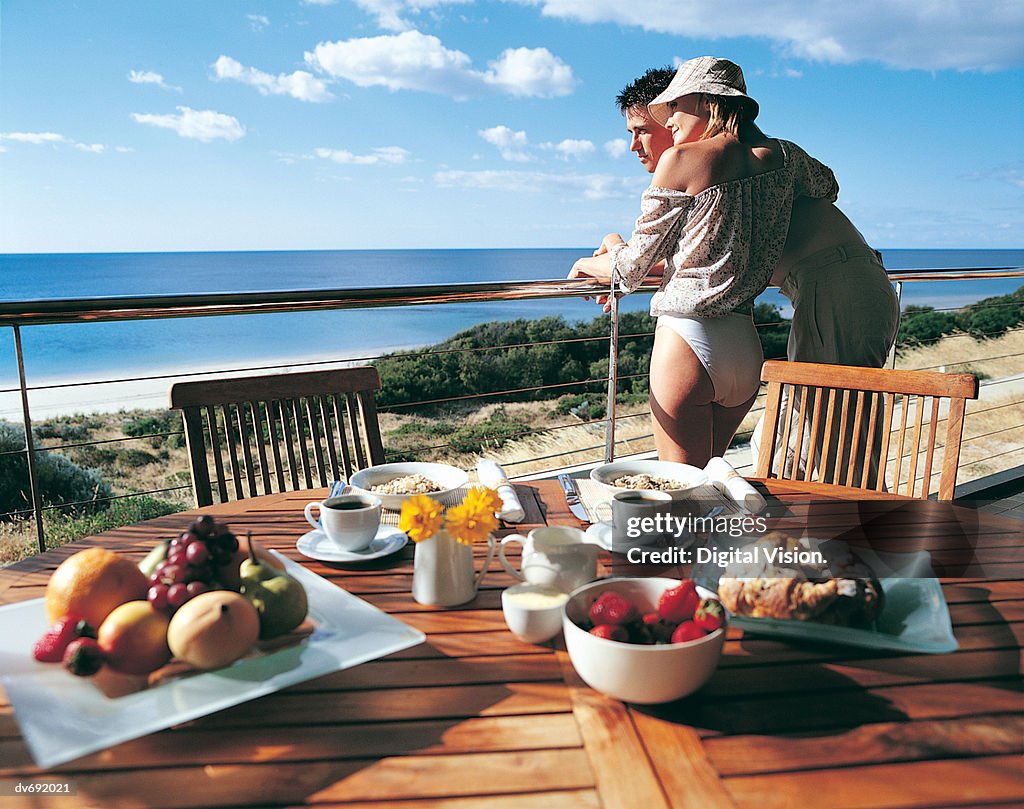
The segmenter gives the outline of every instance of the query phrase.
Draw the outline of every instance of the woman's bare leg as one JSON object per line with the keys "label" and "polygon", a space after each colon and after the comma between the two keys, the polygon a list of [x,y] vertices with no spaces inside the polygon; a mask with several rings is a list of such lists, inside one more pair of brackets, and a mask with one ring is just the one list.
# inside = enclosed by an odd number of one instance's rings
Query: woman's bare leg
{"label": "woman's bare leg", "polygon": [[650,364],[650,398],[654,436],[659,459],[687,463],[703,467],[712,456],[715,425],[713,411],[714,388],[709,375],[688,344],[669,327],[657,328]]}
{"label": "woman's bare leg", "polygon": [[717,404],[712,405],[713,423],[713,452],[715,456],[723,456],[740,425],[756,399],[757,392],[748,401],[738,406],[728,408]]}

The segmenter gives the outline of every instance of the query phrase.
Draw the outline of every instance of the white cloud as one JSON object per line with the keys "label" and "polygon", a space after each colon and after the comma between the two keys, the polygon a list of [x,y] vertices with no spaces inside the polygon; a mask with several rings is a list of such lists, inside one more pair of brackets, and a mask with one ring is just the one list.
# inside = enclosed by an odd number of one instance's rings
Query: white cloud
{"label": "white cloud", "polygon": [[569,158],[582,159],[591,155],[597,150],[595,146],[590,140],[570,139],[565,139],[557,143],[548,143],[542,144],[542,148],[554,151],[560,159],[568,160]]}
{"label": "white cloud", "polygon": [[315,77],[307,71],[296,71],[290,74],[280,74],[276,76],[254,68],[246,67],[231,57],[221,55],[213,65],[215,76],[218,80],[234,80],[254,87],[263,95],[288,95],[299,100],[316,103],[326,101],[333,98],[324,81]]}
{"label": "white cloud", "polygon": [[474,69],[470,57],[461,51],[446,48],[439,38],[416,31],[406,31],[400,34],[319,43],[312,52],[305,53],[306,64],[333,77],[348,80],[361,87],[384,86],[391,90],[414,90],[449,95],[458,99],[498,93],[520,96],[553,97],[571,93],[575,83],[571,68],[544,48],[533,49],[521,48],[507,50],[485,71]]}
{"label": "white cloud", "polygon": [[545,48],[520,48],[506,49],[496,61],[490,63],[491,70],[484,76],[487,82],[514,96],[549,97],[559,97],[571,94],[576,84],[571,68]]}
{"label": "white cloud", "polygon": [[129,70],[128,77],[130,82],[138,84],[151,84],[167,90],[172,90],[177,92],[181,92],[182,88],[167,84],[163,76],[159,73],[151,71],[137,70]]}
{"label": "white cloud", "polygon": [[267,16],[259,14],[249,14],[245,16],[250,21],[250,25],[253,31],[258,33],[270,25],[270,21]]}
{"label": "white cloud", "polygon": [[[406,11],[417,13],[425,9],[433,9],[446,5],[455,5],[475,2],[472,0],[355,0],[356,5],[377,18],[377,24],[383,29],[398,32],[409,30],[413,26],[400,15]],[[320,4],[328,4],[331,0],[321,1]]]}
{"label": "white cloud", "polygon": [[178,114],[167,114],[163,115],[132,113],[132,119],[139,123],[173,130],[181,137],[209,142],[218,138],[233,142],[245,136],[245,128],[237,119],[232,116],[211,110],[194,110],[186,106],[177,106]]}
{"label": "white cloud", "polygon": [[[108,148],[105,144],[94,143],[90,144],[78,142],[62,134],[50,132],[9,132],[0,134],[0,143],[7,141],[34,145],[55,144],[67,144],[78,150],[96,154],[103,154]],[[116,151],[126,151],[125,147],[116,147]],[[0,150],[8,151],[5,147],[0,146]]]}
{"label": "white cloud", "polygon": [[606,142],[603,146],[605,152],[613,159],[617,159],[629,153],[629,141],[622,139],[614,139]]}
{"label": "white cloud", "polygon": [[504,160],[516,162],[526,162],[532,159],[527,151],[528,145],[528,139],[525,131],[515,131],[504,125],[500,125],[478,131],[479,136],[489,143],[497,147],[501,156]]}
{"label": "white cloud", "polygon": [[340,164],[358,165],[402,164],[407,162],[410,152],[403,148],[395,146],[374,148],[371,154],[357,155],[347,150],[340,150],[324,148],[318,148],[313,151],[317,157],[327,159]]}
{"label": "white cloud", "polygon": [[637,197],[647,180],[643,178],[630,177],[626,178],[607,175],[584,175],[504,170],[479,171],[447,170],[434,173],[434,180],[440,187],[460,187],[481,190],[494,190],[506,192],[556,195],[561,198],[582,198],[590,200]]}
{"label": "white cloud", "polygon": [[6,140],[15,142],[28,143],[36,145],[47,143],[61,143],[70,141],[66,137],[57,133],[49,132],[29,133],[31,132],[11,132],[9,133],[0,133],[0,140]]}
{"label": "white cloud", "polygon": [[729,3],[695,2],[670,4],[654,0],[635,0],[629,4],[614,0],[518,0],[541,7],[543,15],[589,23],[610,23],[697,39],[753,37],[771,40],[787,55],[818,61],[837,63],[872,61],[903,69],[1000,70],[1024,64],[1024,5],[1018,0],[994,0],[982,4],[972,0],[861,0],[857,3],[809,2],[802,0],[735,0]]}

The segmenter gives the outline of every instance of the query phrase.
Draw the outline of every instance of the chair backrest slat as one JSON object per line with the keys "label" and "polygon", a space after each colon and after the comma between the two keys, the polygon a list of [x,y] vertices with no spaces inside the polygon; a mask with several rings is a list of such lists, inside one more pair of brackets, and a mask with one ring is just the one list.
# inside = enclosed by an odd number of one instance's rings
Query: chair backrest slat
{"label": "chair backrest slat", "polygon": [[859,488],[869,488],[873,468],[876,473],[878,465],[871,462],[875,454],[873,449],[877,439],[877,416],[882,393],[872,391],[867,393],[867,398],[869,414],[869,418],[863,455],[864,461]]}
{"label": "chair backrest slat", "polygon": [[[221,502],[227,501],[228,497],[224,468],[221,456],[221,450],[217,415],[214,406],[207,406],[206,410],[211,449],[215,462],[215,475]],[[205,451],[204,453],[204,464],[205,462]]]}
{"label": "chair backrest slat", "polygon": [[833,388],[829,388],[826,409],[826,421],[824,429],[824,434],[823,447],[819,466],[818,483],[824,483],[829,462],[829,452],[831,448],[832,438],[834,431],[835,400],[837,391]]}
{"label": "chair backrest slat", "polygon": [[[814,401],[807,457],[815,457],[817,449],[822,403],[822,389],[819,387],[809,389],[809,394],[813,394]],[[804,473],[801,479],[806,481],[810,479],[812,472],[810,464],[806,464],[804,468]]]}
{"label": "chair backrest slat", "polygon": [[[327,405],[327,397],[319,395],[315,397],[323,432],[322,438],[326,447],[330,478],[332,481],[342,478],[338,463],[338,456],[332,423],[332,414]],[[344,436],[343,432],[339,431],[339,435]]]}
{"label": "chair backrest slat", "polygon": [[882,430],[882,442],[879,454],[879,474],[875,487],[875,491],[883,491],[885,487],[886,476],[885,471],[888,465],[888,457],[893,420],[895,409],[895,394],[882,393],[884,401],[884,408]]}
{"label": "chair backrest slat", "polygon": [[350,476],[355,469],[384,462],[384,453],[374,395],[381,387],[378,371],[371,366],[333,370],[177,383],[170,388],[170,407],[182,410],[196,505],[211,505],[214,501],[214,485],[220,501],[273,492],[276,477],[278,491],[327,485],[331,479]]}
{"label": "chair backrest slat", "polygon": [[249,403],[240,403],[236,408],[236,414],[239,431],[239,436],[245,468],[247,488],[250,498],[258,495],[256,476],[256,471],[254,467],[252,449],[252,429],[249,423]]}
{"label": "chair backrest slat", "polygon": [[[940,446],[943,452],[938,491],[940,499],[953,498],[967,398],[977,398],[977,381],[973,375],[863,368],[819,364],[767,361],[762,368],[762,380],[768,383],[764,422],[756,468],[758,476],[819,482],[884,491],[889,471],[892,489],[910,496],[928,498]],[[937,444],[940,401],[949,400],[945,445]],[[897,407],[900,412],[898,428],[893,429]],[[924,408],[931,410],[926,425]]]}
{"label": "chair backrest slat", "polygon": [[281,443],[284,439],[284,431],[279,421],[280,405],[276,399],[264,403],[269,432],[269,437],[274,463],[274,474],[277,479],[279,492],[284,492],[288,490],[285,474],[283,458],[281,451]]}
{"label": "chair backrest slat", "polygon": [[265,423],[262,417],[260,402],[248,402],[248,408],[249,416],[251,420],[253,432],[253,438],[257,451],[259,466],[259,477],[262,482],[262,494],[268,494],[272,493],[271,482],[271,470],[268,464],[268,458],[266,452],[266,446],[267,442],[264,438]]}

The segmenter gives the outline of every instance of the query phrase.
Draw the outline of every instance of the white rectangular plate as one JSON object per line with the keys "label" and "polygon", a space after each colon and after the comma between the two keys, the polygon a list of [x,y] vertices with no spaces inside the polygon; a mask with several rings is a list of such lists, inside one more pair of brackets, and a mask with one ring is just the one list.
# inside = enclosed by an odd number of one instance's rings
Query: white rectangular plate
{"label": "white rectangular plate", "polygon": [[[876,553],[858,546],[855,550],[880,578],[885,598],[884,606],[873,629],[836,626],[808,621],[750,617],[730,615],[731,623],[749,633],[867,648],[920,653],[950,653],[959,647],[953,632],[949,611],[939,582],[933,575],[929,554],[924,551],[909,553]],[[722,568],[709,562],[694,568],[693,578],[699,583],[717,592]]]}
{"label": "white rectangular plate", "polygon": [[218,670],[172,680],[149,689],[113,699],[106,697],[91,681],[71,675],[58,665],[37,663],[32,657],[31,648],[48,627],[42,598],[0,607],[0,677],[26,742],[38,767],[49,768],[84,755],[269,694],[291,685],[388,655],[424,642],[425,635],[277,553],[286,563],[287,571],[303,584],[309,599],[309,616],[316,628],[308,638],[293,646],[268,654],[249,657]]}

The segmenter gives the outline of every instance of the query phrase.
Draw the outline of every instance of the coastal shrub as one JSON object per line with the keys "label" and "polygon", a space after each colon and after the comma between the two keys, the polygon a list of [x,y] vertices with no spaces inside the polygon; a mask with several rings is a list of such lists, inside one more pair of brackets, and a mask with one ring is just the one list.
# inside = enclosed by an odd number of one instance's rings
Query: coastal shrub
{"label": "coastal shrub", "polygon": [[140,415],[132,415],[122,423],[122,432],[127,436],[137,438],[149,438],[151,445],[155,448],[165,445],[171,448],[179,448],[184,446],[183,429],[180,415],[171,411],[154,411],[144,413]]}
{"label": "coastal shrub", "polygon": [[1024,301],[1014,299],[1009,295],[1001,295],[996,298],[986,298],[962,309],[957,318],[960,328],[980,341],[1005,335],[1008,330],[1020,325],[1024,318]]}
{"label": "coastal shrub", "polygon": [[956,330],[957,326],[957,317],[953,313],[936,311],[932,306],[909,305],[905,308],[901,317],[897,340],[897,345],[908,347],[930,345],[936,342],[944,336]]}
{"label": "coastal shrub", "polygon": [[101,426],[100,421],[80,416],[64,416],[51,419],[34,425],[33,431],[38,439],[58,439],[66,443],[89,440],[93,430]]}
{"label": "coastal shrub", "polygon": [[418,420],[405,423],[392,430],[388,431],[387,436],[392,437],[416,436],[429,437],[441,437],[449,435],[457,429],[456,425],[442,420]]}
{"label": "coastal shrub", "polygon": [[158,462],[161,458],[151,453],[137,449],[125,449],[116,453],[115,464],[118,468],[128,469],[137,468]]}
{"label": "coastal shrub", "polygon": [[86,445],[68,450],[68,457],[78,465],[95,469],[111,468],[115,463],[118,455],[117,450],[107,446],[95,445]]}
{"label": "coastal shrub", "polygon": [[[112,495],[112,489],[95,470],[81,467],[63,455],[55,452],[40,452],[37,456],[37,480],[43,505],[58,505],[72,503],[82,503],[76,508],[80,514],[107,507],[104,499]],[[0,422],[0,515],[32,507],[24,428],[5,422]]]}

